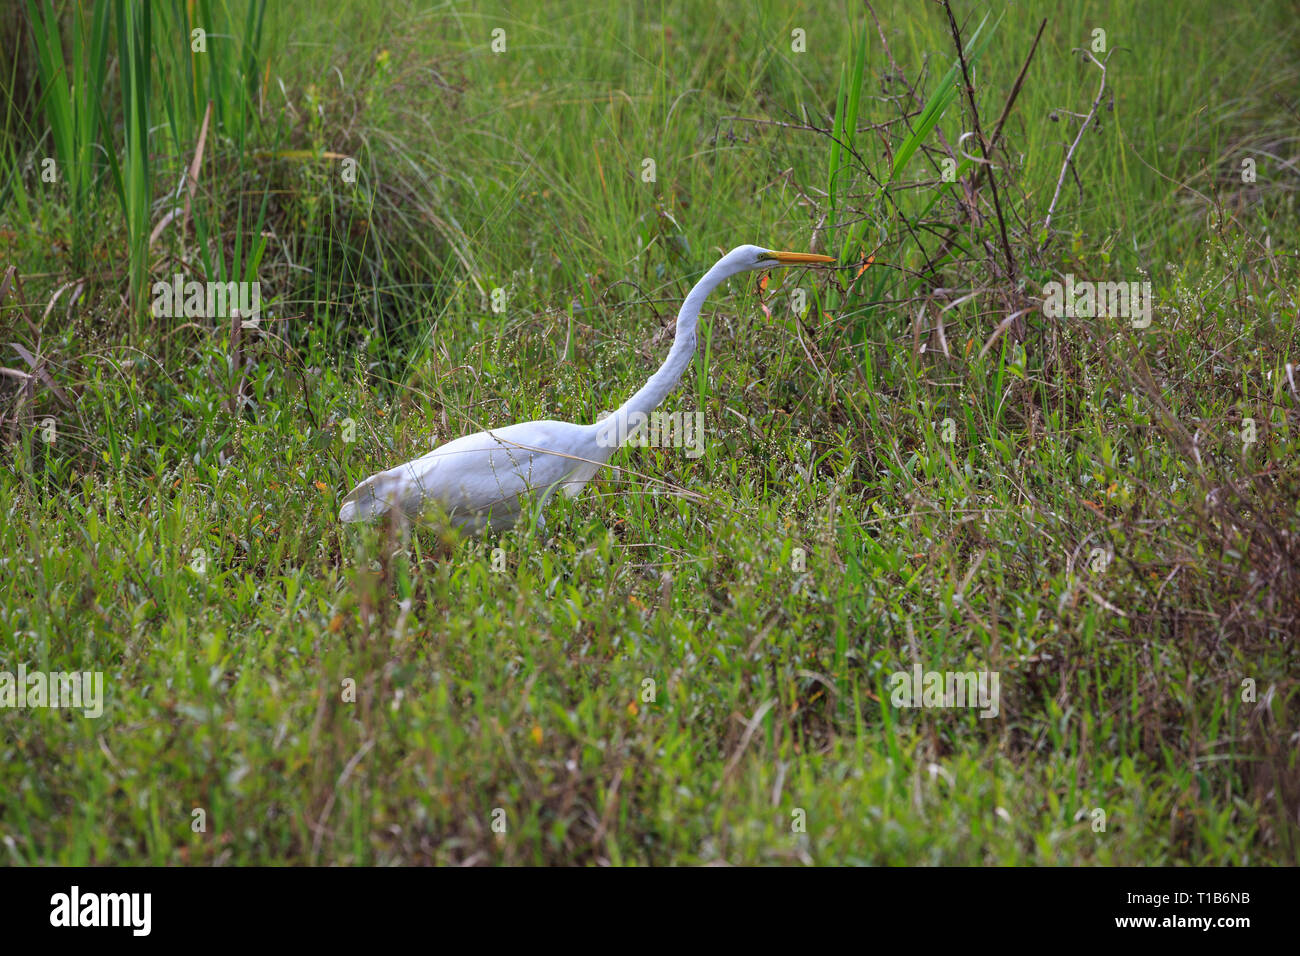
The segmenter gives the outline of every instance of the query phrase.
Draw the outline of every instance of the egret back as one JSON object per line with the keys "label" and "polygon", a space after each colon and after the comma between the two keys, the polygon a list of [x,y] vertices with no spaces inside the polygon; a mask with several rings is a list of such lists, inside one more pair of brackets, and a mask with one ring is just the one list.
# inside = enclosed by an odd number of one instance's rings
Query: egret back
{"label": "egret back", "polygon": [[577,494],[598,468],[591,461],[604,462],[612,450],[597,448],[593,427],[549,420],[523,423],[468,435],[446,444],[417,459],[376,474],[361,482],[343,501],[339,517],[344,522],[367,520],[395,508],[413,516],[435,501],[460,525],[464,518],[491,513],[494,525],[511,526],[522,508],[521,496],[529,492],[547,496],[559,484],[570,497]]}

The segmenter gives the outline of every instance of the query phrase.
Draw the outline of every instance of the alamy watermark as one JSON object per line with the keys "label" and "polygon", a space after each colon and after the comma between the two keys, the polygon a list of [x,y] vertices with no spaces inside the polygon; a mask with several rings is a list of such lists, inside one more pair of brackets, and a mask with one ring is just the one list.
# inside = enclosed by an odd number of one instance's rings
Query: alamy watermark
{"label": "alamy watermark", "polygon": [[921,665],[917,662],[911,672],[900,671],[890,674],[891,704],[896,707],[952,708],[957,707],[981,707],[980,718],[996,718],[1000,711],[1000,676],[998,671],[941,672],[935,671],[923,672]]}
{"label": "alamy watermark", "polygon": [[81,892],[79,885],[72,885],[69,893],[57,893],[51,896],[50,925],[54,927],[119,927],[130,928],[135,937],[148,936],[151,931],[151,912],[152,894],[147,892],[115,893]]}
{"label": "alamy watermark", "polygon": [[[674,448],[684,448],[688,458],[695,459],[704,455],[704,411],[684,412],[670,412],[653,411],[648,415],[641,412],[632,412],[628,416],[623,435],[618,434],[618,429],[612,428],[599,430],[597,437],[599,447],[620,447],[625,444],[641,447]],[[598,420],[609,418],[609,413],[602,412]]]}
{"label": "alamy watermark", "polygon": [[103,714],[103,672],[27,672],[25,664],[19,664],[16,675],[8,671],[0,671],[0,707],[15,708],[41,707],[82,709],[85,717],[98,718]]}
{"label": "alamy watermark", "polygon": [[231,318],[237,315],[245,326],[256,326],[261,317],[261,299],[260,282],[202,282],[195,280],[185,281],[184,276],[177,272],[171,282],[159,281],[154,283],[151,290],[153,297],[152,312],[155,317],[216,318]]}
{"label": "alamy watermark", "polygon": [[1143,329],[1152,325],[1153,295],[1150,281],[1116,282],[1096,282],[1076,279],[1072,274],[1067,274],[1064,284],[1055,280],[1044,283],[1042,313],[1049,318],[1093,318],[1105,316],[1130,319],[1133,328]]}

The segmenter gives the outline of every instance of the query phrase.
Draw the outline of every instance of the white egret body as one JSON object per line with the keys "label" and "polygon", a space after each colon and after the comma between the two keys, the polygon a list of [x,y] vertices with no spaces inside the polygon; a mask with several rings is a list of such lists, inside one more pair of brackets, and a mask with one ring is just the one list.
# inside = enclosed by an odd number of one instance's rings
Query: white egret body
{"label": "white egret body", "polygon": [[345,522],[365,520],[398,508],[411,517],[436,501],[456,526],[472,530],[509,528],[518,520],[527,494],[538,496],[540,509],[558,487],[569,497],[574,497],[678,383],[695,352],[697,323],[704,300],[724,280],[739,273],[789,265],[834,262],[830,256],[772,251],[745,244],[730,251],[712,267],[688,293],[679,312],[673,345],[664,363],[645,385],[608,417],[589,426],[551,420],[533,421],[471,434],[446,443],[423,456],[367,478],[345,497],[338,517]]}

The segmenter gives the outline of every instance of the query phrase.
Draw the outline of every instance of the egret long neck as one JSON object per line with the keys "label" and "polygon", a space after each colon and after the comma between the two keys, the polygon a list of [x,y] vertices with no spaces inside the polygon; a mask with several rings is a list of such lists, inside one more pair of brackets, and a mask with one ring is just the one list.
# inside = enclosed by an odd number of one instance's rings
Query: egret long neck
{"label": "egret long neck", "polygon": [[678,383],[693,357],[696,345],[696,329],[701,308],[706,298],[729,274],[716,265],[699,280],[687,295],[678,314],[673,344],[665,361],[651,378],[615,412],[597,424],[598,444],[611,454],[644,424],[652,411],[657,408]]}

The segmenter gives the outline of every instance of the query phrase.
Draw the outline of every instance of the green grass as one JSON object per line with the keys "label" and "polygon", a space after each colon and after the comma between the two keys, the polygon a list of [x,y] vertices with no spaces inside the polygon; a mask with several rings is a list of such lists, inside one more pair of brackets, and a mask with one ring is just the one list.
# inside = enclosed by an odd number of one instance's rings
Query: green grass
{"label": "green grass", "polygon": [[[49,29],[1,79],[35,76],[0,131],[0,273],[0,350],[0,670],[103,670],[105,714],[0,707],[0,841],[10,864],[454,863],[1295,864],[1300,855],[1295,634],[1300,633],[1300,479],[1295,388],[1297,291],[1295,16],[1285,2],[1235,11],[1212,3],[956,4],[982,130],[994,129],[1045,15],[1049,20],[991,156],[1014,269],[1009,270],[986,172],[972,219],[961,181],[971,182],[969,101],[943,7],[903,3],[833,8],[758,2],[719,15],[682,2],[613,10],[575,2],[514,5],[512,12],[395,3],[158,5],[149,30],[116,32],[139,8],[114,4],[101,122],[61,106]],[[842,269],[733,280],[707,303],[696,361],[665,409],[705,413],[706,452],[628,447],[577,501],[554,500],[545,532],[462,539],[437,527],[340,526],[337,502],[362,477],[473,430],[537,418],[589,421],[633,392],[664,357],[681,297],[721,251],[743,242],[837,254]],[[132,290],[177,273],[261,281],[265,313],[259,328],[234,330],[230,318],[158,319]],[[1150,279],[1157,307],[1148,329],[1114,318],[1049,320],[1035,308],[1043,282],[1069,274],[1098,281]],[[890,674],[925,669],[999,672],[1000,714],[892,706]],[[193,159],[208,98],[215,108],[190,215],[147,242]],[[1101,70],[1082,55],[1105,29],[1106,94],[1043,230],[1067,146],[1097,93]],[[191,58],[178,36],[206,17],[221,17],[218,59]],[[78,176],[42,184],[40,159],[55,151],[86,159]],[[54,6],[70,52],[76,5]],[[120,175],[120,196],[90,187]]]}

